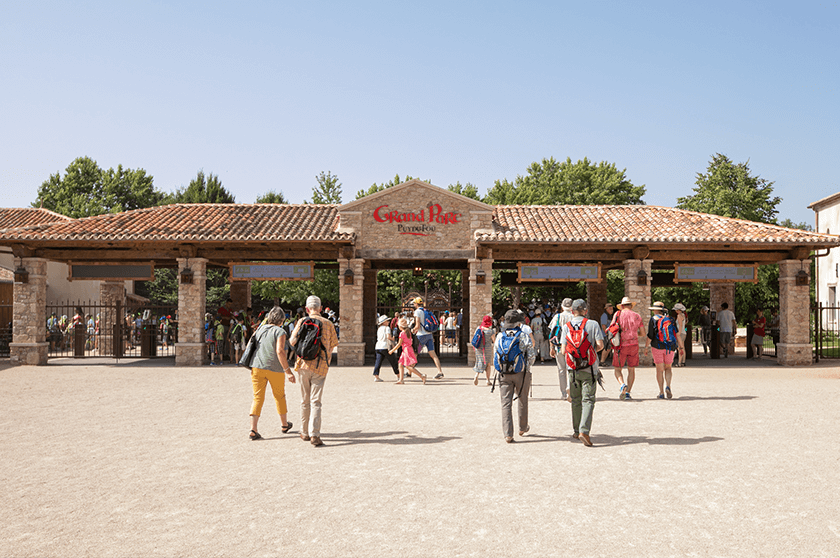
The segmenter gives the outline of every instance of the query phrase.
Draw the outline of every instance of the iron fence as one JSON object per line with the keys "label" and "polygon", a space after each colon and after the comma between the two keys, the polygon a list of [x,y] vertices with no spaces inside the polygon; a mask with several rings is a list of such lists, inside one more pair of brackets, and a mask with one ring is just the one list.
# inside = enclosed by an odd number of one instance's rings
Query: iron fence
{"label": "iron fence", "polygon": [[836,358],[840,357],[840,306],[833,305],[829,306],[825,306],[821,303],[817,303],[812,309],[812,316],[810,321],[811,329],[811,341],[814,346],[814,357],[817,362],[822,358]]}

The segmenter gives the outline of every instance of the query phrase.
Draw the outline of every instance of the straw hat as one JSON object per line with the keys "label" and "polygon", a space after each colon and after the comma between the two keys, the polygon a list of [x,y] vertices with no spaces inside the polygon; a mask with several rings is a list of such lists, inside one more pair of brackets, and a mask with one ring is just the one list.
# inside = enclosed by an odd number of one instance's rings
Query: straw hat
{"label": "straw hat", "polygon": [[628,307],[631,309],[635,306],[635,302],[633,302],[629,299],[630,298],[626,296],[622,298],[621,302],[617,304],[617,307],[621,308]]}
{"label": "straw hat", "polygon": [[667,312],[667,308],[663,302],[658,301],[653,303],[653,305],[648,309],[650,310]]}
{"label": "straw hat", "polygon": [[415,304],[422,305],[423,303],[423,299],[420,297],[416,297],[413,301]]}

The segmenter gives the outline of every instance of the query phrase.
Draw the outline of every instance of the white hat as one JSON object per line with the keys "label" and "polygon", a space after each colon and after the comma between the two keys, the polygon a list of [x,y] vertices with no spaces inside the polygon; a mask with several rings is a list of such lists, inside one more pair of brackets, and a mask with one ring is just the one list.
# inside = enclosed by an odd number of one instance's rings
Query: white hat
{"label": "white hat", "polygon": [[389,320],[389,318],[387,314],[383,314],[379,319],[377,323],[379,325]]}
{"label": "white hat", "polygon": [[631,309],[635,306],[635,302],[633,302],[628,298],[630,297],[624,296],[621,301],[617,306],[620,308],[627,306]]}
{"label": "white hat", "polygon": [[676,303],[673,308],[673,310],[677,310],[679,311],[686,312],[686,307],[681,303]]}

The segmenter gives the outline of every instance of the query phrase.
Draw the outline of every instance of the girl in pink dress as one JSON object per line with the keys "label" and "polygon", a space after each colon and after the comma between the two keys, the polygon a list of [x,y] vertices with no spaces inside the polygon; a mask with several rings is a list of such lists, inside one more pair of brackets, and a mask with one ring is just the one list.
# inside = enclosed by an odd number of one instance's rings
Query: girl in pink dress
{"label": "girl in pink dress", "polygon": [[414,365],[417,363],[417,357],[413,349],[412,342],[412,338],[406,318],[401,318],[398,323],[398,326],[401,331],[399,337],[399,343],[388,352],[392,353],[402,346],[402,353],[399,359],[399,377],[396,384],[404,384],[404,376],[406,367],[414,375],[420,376],[424,385],[427,377],[417,371]]}

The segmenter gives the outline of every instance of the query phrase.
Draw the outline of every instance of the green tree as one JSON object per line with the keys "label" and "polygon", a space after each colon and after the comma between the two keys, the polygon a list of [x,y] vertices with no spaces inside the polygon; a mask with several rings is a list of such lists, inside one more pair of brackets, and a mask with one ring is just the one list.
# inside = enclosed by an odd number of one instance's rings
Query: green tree
{"label": "green tree", "polygon": [[[359,190],[356,195],[356,200],[369,195],[376,193],[395,186],[404,182],[408,182],[414,178],[408,174],[404,179],[401,179],[399,174],[396,174],[394,178],[387,182],[380,184],[374,183],[371,187],[366,190]],[[425,180],[425,182],[430,182],[430,180]]]}
{"label": "green tree", "polygon": [[759,177],[751,175],[748,162],[735,164],[726,156],[715,153],[705,173],[698,173],[693,195],[678,198],[677,208],[729,217],[767,223],[775,223],[777,212],[776,207],[781,201],[780,197],[773,196],[773,183]]}
{"label": "green tree", "polygon": [[205,176],[204,171],[199,169],[195,178],[191,180],[188,186],[180,188],[169,198],[169,203],[235,203],[235,198],[222,184],[217,175],[210,173]]}
{"label": "green tree", "polygon": [[38,196],[32,207],[42,207],[75,218],[87,217],[107,213],[115,213],[158,205],[163,202],[165,195],[154,187],[153,178],[142,169],[124,169],[121,164],[115,169],[104,170],[90,157],[79,157],[67,166],[63,178],[59,172],[53,175],[39,187]]}
{"label": "green tree", "polygon": [[513,184],[507,180],[497,180],[485,199],[486,203],[497,205],[519,204],[528,205],[547,205],[558,204],[581,205],[644,205],[645,185],[635,186],[626,178],[626,169],[620,171],[614,163],[601,162],[595,165],[586,158],[573,163],[569,157],[563,163],[551,158],[532,163],[528,168],[528,175],[517,177]]}
{"label": "green tree", "polygon": [[311,203],[316,204],[342,204],[342,192],[341,188],[342,184],[338,180],[338,176],[332,175],[329,171],[325,173],[322,171],[316,178],[319,185],[313,188],[312,199]]}
{"label": "green tree", "polygon": [[806,222],[794,223],[789,217],[779,223],[780,226],[788,228],[797,229],[810,232],[813,232],[813,227]]}
{"label": "green tree", "polygon": [[275,299],[282,306],[288,306],[298,307],[304,305],[307,297],[314,294],[320,298],[325,305],[338,303],[339,293],[338,272],[334,269],[315,269],[314,281],[252,281],[252,292],[263,299]]}
{"label": "green tree", "polygon": [[282,192],[278,192],[271,190],[256,198],[255,203],[266,203],[285,204],[289,203],[284,196]]}
{"label": "green tree", "polygon": [[461,195],[478,201],[482,201],[478,191],[477,187],[469,182],[462,186],[460,182],[456,182],[455,184],[451,184],[448,186],[448,190]]}

